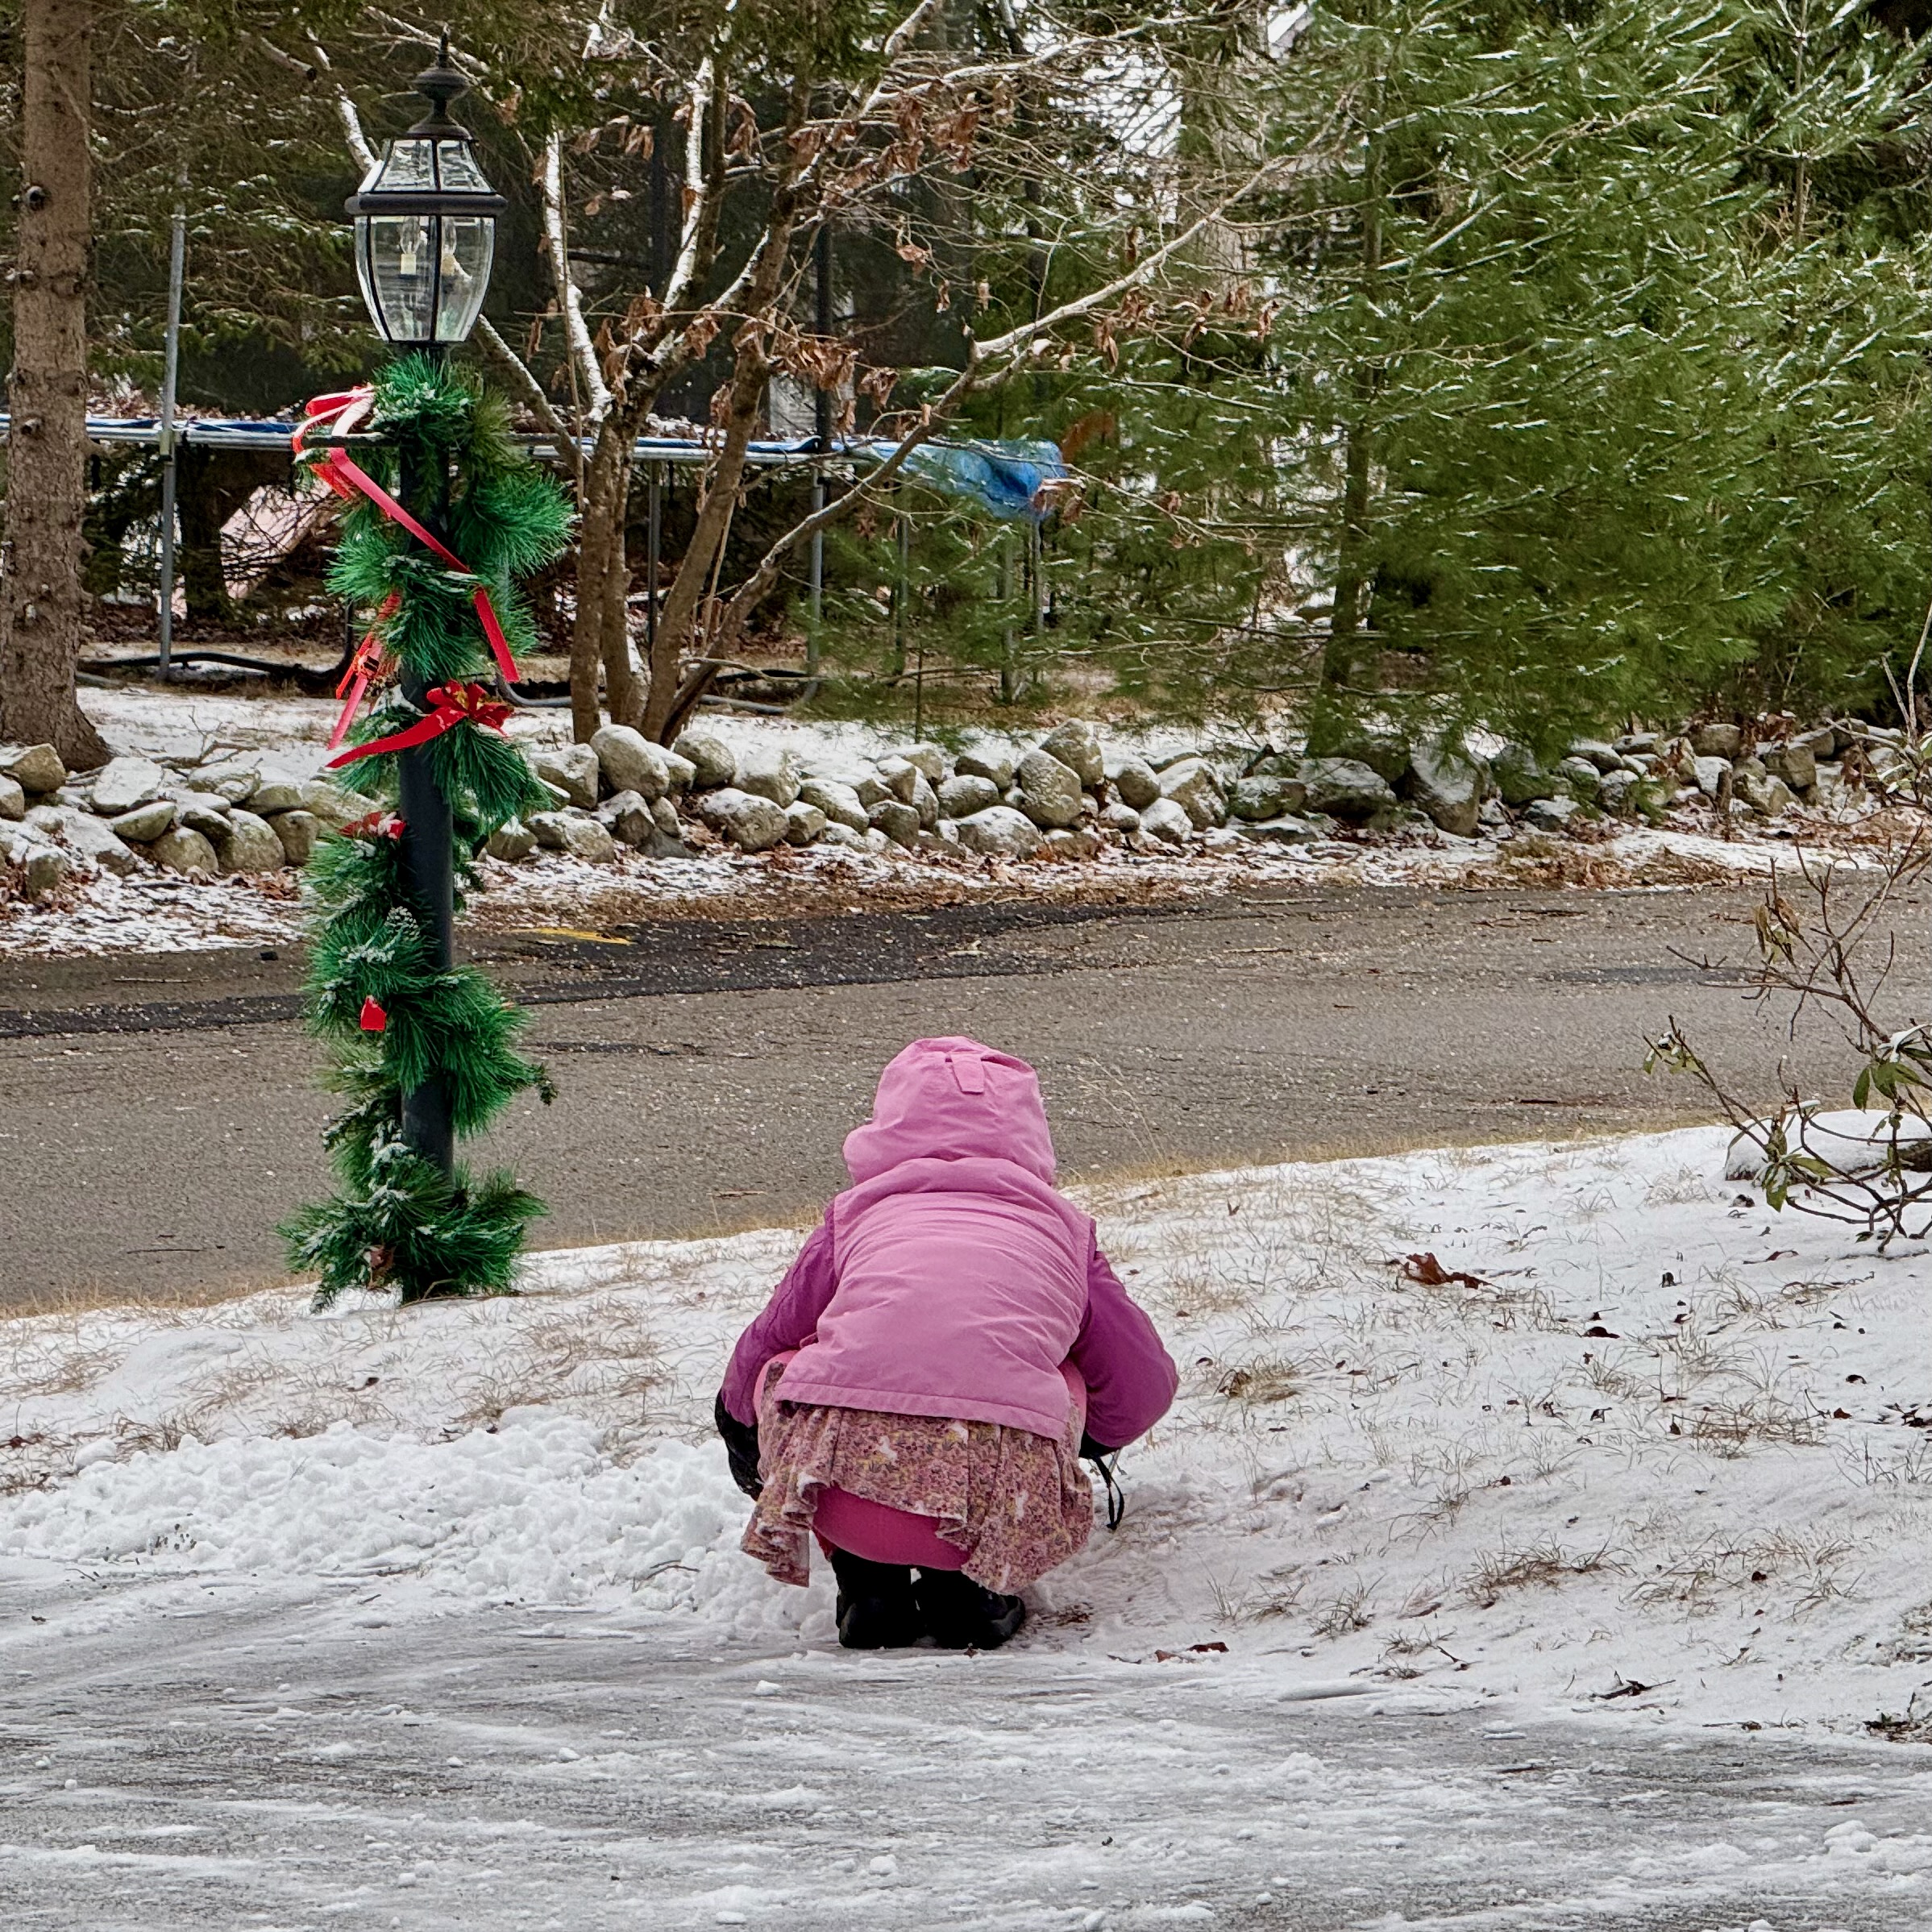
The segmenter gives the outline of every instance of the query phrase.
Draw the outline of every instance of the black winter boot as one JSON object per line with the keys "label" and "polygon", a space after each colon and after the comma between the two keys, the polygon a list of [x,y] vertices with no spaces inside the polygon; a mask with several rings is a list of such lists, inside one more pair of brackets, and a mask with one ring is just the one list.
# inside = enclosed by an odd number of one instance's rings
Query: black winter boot
{"label": "black winter boot", "polygon": [[937,1645],[941,1648],[994,1650],[1016,1634],[1025,1619],[1025,1606],[1020,1597],[992,1593],[956,1570],[920,1569],[914,1589],[920,1612]]}
{"label": "black winter boot", "polygon": [[910,1647],[917,1642],[925,1628],[914,1593],[911,1568],[875,1563],[834,1548],[829,1556],[839,1585],[835,1617],[842,1647],[865,1650]]}

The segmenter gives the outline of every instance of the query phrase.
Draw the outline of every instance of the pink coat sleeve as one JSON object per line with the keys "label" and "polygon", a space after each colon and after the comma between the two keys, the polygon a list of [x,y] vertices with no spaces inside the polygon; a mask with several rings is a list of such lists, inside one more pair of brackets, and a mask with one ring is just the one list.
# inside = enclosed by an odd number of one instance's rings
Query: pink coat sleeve
{"label": "pink coat sleeve", "polygon": [[1095,1442],[1110,1450],[1123,1447],[1151,1427],[1169,1410],[1178,1386],[1178,1369],[1163,1346],[1149,1317],[1132,1301],[1096,1244],[1090,1264],[1087,1310],[1069,1358],[1088,1386],[1086,1433]]}
{"label": "pink coat sleeve", "polygon": [[734,1348],[719,1396],[725,1409],[738,1423],[756,1427],[755,1386],[759,1370],[775,1356],[800,1347],[812,1337],[835,1288],[829,1216],[812,1235],[771,1295],[765,1309],[743,1332]]}

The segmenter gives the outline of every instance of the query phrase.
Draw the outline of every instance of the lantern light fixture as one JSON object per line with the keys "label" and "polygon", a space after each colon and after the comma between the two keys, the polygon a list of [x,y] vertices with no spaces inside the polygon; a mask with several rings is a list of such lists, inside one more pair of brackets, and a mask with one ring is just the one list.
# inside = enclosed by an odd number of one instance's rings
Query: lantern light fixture
{"label": "lantern light fixture", "polygon": [[508,205],[491,187],[476,158],[473,136],[449,116],[449,104],[467,91],[467,82],[451,66],[446,35],[435,64],[416,77],[413,87],[430,102],[430,110],[402,135],[390,140],[346,206],[354,219],[355,260],[361,293],[378,331],[392,344],[444,346],[467,339],[481,310],[492,263],[497,218]]}

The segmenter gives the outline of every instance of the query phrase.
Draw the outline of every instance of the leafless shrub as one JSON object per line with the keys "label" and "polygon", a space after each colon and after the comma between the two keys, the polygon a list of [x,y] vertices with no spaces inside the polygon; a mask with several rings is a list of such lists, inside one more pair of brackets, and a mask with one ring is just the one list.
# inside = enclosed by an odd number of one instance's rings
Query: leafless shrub
{"label": "leafless shrub", "polygon": [[[1755,917],[1757,959],[1745,970],[1750,997],[1762,1003],[1789,1004],[1789,1029],[1812,1008],[1834,1014],[1855,1065],[1850,1083],[1852,1107],[1878,1115],[1872,1132],[1847,1135],[1820,1118],[1825,1110],[1782,1076],[1783,1102],[1768,1116],[1709,1065],[1674,1020],[1650,1043],[1646,1067],[1685,1073],[1701,1086],[1755,1156],[1757,1182],[1768,1203],[1848,1224],[1883,1253],[1895,1240],[1917,1241],[1932,1233],[1932,1027],[1888,1015],[1886,992],[1899,960],[1893,916],[1897,903],[1932,875],[1932,737],[1913,733],[1908,743],[1919,818],[1884,854],[1878,870],[1856,874],[1799,849],[1791,875],[1774,869]],[[1689,962],[1730,977],[1731,965],[1705,958]]]}

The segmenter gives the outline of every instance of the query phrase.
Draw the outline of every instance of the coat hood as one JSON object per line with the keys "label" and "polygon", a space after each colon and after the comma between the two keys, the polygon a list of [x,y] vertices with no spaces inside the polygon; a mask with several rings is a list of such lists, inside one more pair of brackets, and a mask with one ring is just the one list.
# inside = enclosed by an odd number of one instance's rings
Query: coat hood
{"label": "coat hood", "polygon": [[992,1158],[1012,1162],[1050,1186],[1055,1173],[1055,1158],[1036,1072],[1028,1064],[965,1037],[916,1040],[894,1057],[881,1074],[871,1120],[846,1136],[844,1157],[854,1183],[863,1183],[912,1159]]}

